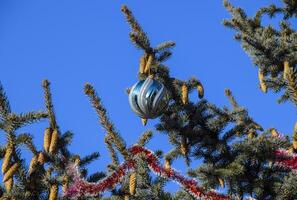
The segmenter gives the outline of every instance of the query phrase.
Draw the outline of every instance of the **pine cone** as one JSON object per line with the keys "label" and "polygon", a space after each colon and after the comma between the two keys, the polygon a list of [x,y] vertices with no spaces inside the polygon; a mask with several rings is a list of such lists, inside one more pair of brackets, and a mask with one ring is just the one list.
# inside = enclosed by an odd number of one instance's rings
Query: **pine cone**
{"label": "pine cone", "polygon": [[286,61],[284,63],[284,70],[283,75],[283,79],[286,80],[286,77],[289,71],[289,66],[290,68],[289,63],[290,62]]}
{"label": "pine cone", "polygon": [[49,153],[53,154],[54,153],[55,153],[58,141],[59,134],[57,129],[55,129],[52,134],[51,137],[51,141],[50,139],[51,143],[50,141]]}
{"label": "pine cone", "polygon": [[9,166],[13,150],[12,146],[10,145],[9,144],[6,150],[5,155],[3,159],[2,169],[2,173],[5,174],[9,168]]}
{"label": "pine cone", "polygon": [[68,186],[69,182],[69,178],[66,176],[63,177],[62,187],[62,191],[64,194]]}
{"label": "pine cone", "polygon": [[146,64],[146,55],[143,55],[140,59],[139,73],[142,74],[146,73],[145,72]]}
{"label": "pine cone", "polygon": [[197,86],[198,95],[200,99],[204,97],[204,89],[202,85],[202,84],[199,83]]}
{"label": "pine cone", "polygon": [[129,200],[129,195],[125,195],[124,198],[124,200]]}
{"label": "pine cone", "polygon": [[31,160],[29,167],[29,173],[30,175],[33,171],[38,162],[38,155],[35,155]]}
{"label": "pine cone", "polygon": [[8,192],[10,192],[13,186],[13,178],[8,179],[6,182],[4,182],[5,187]]}
{"label": "pine cone", "polygon": [[38,155],[38,162],[41,166],[42,165],[45,163],[45,158],[44,153],[40,152]]}
{"label": "pine cone", "polygon": [[219,178],[219,183],[222,188],[226,187],[225,186],[225,181],[223,179]]}
{"label": "pine cone", "polygon": [[270,131],[273,137],[278,137],[279,135],[278,131],[274,128],[270,129]]}
{"label": "pine cone", "polygon": [[150,69],[152,64],[153,64],[153,56],[151,55],[150,54],[146,63],[145,70],[145,71],[143,72],[148,73]]}
{"label": "pine cone", "polygon": [[188,147],[187,142],[185,137],[183,137],[181,143],[181,153],[186,157],[188,153]]}
{"label": "pine cone", "polygon": [[297,150],[297,141],[295,139],[293,142],[293,149],[296,150]]}
{"label": "pine cone", "polygon": [[58,185],[57,184],[53,184],[50,189],[49,200],[58,200]]}
{"label": "pine cone", "polygon": [[264,75],[261,69],[259,69],[258,74],[258,76],[260,84],[260,88],[262,91],[262,92],[266,93],[267,91],[267,86],[265,82]]}
{"label": "pine cone", "polygon": [[183,84],[181,89],[182,91],[182,100],[183,104],[187,104],[188,102],[188,88],[186,84]]}
{"label": "pine cone", "polygon": [[170,160],[168,159],[166,159],[165,162],[164,167],[166,171],[169,171],[171,168]]}
{"label": "pine cone", "polygon": [[46,128],[44,134],[44,148],[45,152],[49,152],[49,149],[51,141],[52,130],[50,128]]}
{"label": "pine cone", "polygon": [[134,195],[136,190],[136,173],[134,172],[130,175],[129,186],[130,195]]}
{"label": "pine cone", "polygon": [[250,129],[248,132],[248,138],[251,139],[255,138],[256,134],[255,130],[254,129]]}
{"label": "pine cone", "polygon": [[75,165],[79,166],[81,161],[80,157],[78,156],[79,157],[75,158],[74,163],[75,161]]}
{"label": "pine cone", "polygon": [[4,182],[8,181],[8,179],[12,178],[12,177],[18,169],[20,167],[20,163],[16,162],[18,163],[14,163],[10,169],[4,174],[3,181]]}

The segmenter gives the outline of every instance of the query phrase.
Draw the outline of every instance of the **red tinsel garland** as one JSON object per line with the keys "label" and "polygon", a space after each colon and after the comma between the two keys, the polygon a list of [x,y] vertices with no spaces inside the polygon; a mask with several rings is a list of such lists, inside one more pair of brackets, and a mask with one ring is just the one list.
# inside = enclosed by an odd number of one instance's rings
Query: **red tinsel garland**
{"label": "red tinsel garland", "polygon": [[289,168],[293,170],[297,170],[297,154],[289,152],[290,151],[283,149],[281,149],[276,151],[277,162],[276,163],[277,165]]}
{"label": "red tinsel garland", "polygon": [[[119,166],[118,170],[114,172],[110,175],[102,180],[96,183],[91,183],[82,178],[79,172],[78,166],[74,164],[69,165],[68,170],[69,175],[73,176],[73,184],[69,186],[66,190],[64,195],[68,197],[72,197],[77,198],[85,196],[94,196],[116,186],[120,181],[129,171],[134,169],[136,164],[134,160],[128,160]],[[211,200],[230,200],[230,198],[226,196],[219,194],[215,192],[210,192],[204,193],[202,189],[198,186],[198,182],[194,179],[186,178],[179,173],[173,169],[166,169],[160,166],[157,158],[152,151],[140,146],[136,145],[130,148],[129,151],[134,157],[140,153],[144,153],[146,156],[146,160],[150,169],[157,174],[163,177],[177,182],[196,198],[198,199]],[[288,150],[280,149],[275,152],[276,158],[276,165],[288,168],[293,170],[297,170],[297,154],[289,152]]]}
{"label": "red tinsel garland", "polygon": [[[65,196],[70,197],[78,198],[84,196],[95,196],[113,187],[120,182],[121,178],[123,178],[129,170],[133,170],[136,164],[134,160],[128,160],[119,166],[118,170],[114,172],[110,175],[102,180],[96,183],[92,183],[88,182],[80,176],[79,171],[77,166],[73,164],[69,166],[67,171],[73,178],[73,183],[65,191]],[[146,156],[146,160],[150,169],[157,174],[168,179],[175,181],[181,185],[186,190],[193,195],[196,199],[213,200],[230,200],[230,198],[218,193],[214,192],[210,192],[204,193],[202,189],[198,186],[198,182],[194,179],[190,179],[183,176],[174,169],[166,169],[160,166],[157,158],[152,151],[140,146],[135,145],[130,148],[129,151],[133,156],[135,156],[140,153],[144,153]]]}

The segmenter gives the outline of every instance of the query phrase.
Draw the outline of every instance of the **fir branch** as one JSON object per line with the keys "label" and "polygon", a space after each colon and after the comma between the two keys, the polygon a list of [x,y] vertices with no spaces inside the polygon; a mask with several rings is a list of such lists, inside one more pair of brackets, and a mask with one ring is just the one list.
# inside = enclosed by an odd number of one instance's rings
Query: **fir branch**
{"label": "fir branch", "polygon": [[140,35],[136,33],[132,32],[129,35],[132,42],[137,48],[143,49],[146,53],[151,54],[152,52],[151,47],[148,45],[151,45],[147,42],[149,41],[144,40],[143,35]]}
{"label": "fir branch", "polygon": [[155,49],[156,52],[168,51],[169,50],[175,46],[177,44],[173,41],[168,41],[164,42],[158,45]]}
{"label": "fir branch", "polygon": [[180,157],[181,156],[180,151],[178,148],[175,148],[171,150],[164,156],[165,158],[165,160],[169,160],[171,162],[176,159]]}
{"label": "fir branch", "polygon": [[109,140],[111,139],[109,135],[108,134],[105,138],[105,142],[109,151],[110,155],[112,159],[112,162],[114,166],[118,166],[119,164],[119,160],[116,152],[113,146],[111,141]]}
{"label": "fir branch", "polygon": [[70,131],[66,131],[63,135],[62,133],[59,139],[60,148],[65,147],[68,145],[70,145],[72,141],[74,135],[75,134]]}
{"label": "fir branch", "polygon": [[99,152],[95,152],[93,153],[82,158],[81,158],[80,162],[80,166],[83,167],[86,165],[90,164],[90,163],[99,158],[100,155]]}
{"label": "fir branch", "polygon": [[[232,19],[224,21],[224,25],[233,29],[236,30],[235,36],[242,44],[243,49],[250,55],[255,65],[260,66],[262,74],[259,75],[262,90],[265,91],[269,89],[275,92],[279,92],[285,88],[285,95],[280,98],[279,102],[283,102],[288,98],[286,91],[293,89],[288,89],[289,86],[284,84],[282,77],[283,71],[284,69],[283,64],[285,60],[290,62],[293,67],[297,64],[296,50],[296,40],[297,42],[296,32],[293,27],[289,23],[289,18],[296,17],[296,4],[295,0],[286,0],[283,7],[279,7],[274,4],[259,9],[256,13],[254,17],[247,17],[242,8],[235,8],[228,0],[224,0],[224,4],[227,9],[232,15]],[[281,18],[280,23],[280,28],[275,28],[271,25],[266,26],[262,24],[262,18],[265,13],[271,18],[279,14]],[[265,77],[265,83],[264,80],[264,75]]]}
{"label": "fir branch", "polygon": [[30,112],[23,114],[19,114],[19,115],[14,113],[10,113],[7,117],[8,122],[11,124],[11,128],[14,130],[15,130],[25,125],[31,124],[39,121],[42,119],[47,118],[48,114],[42,111],[38,111],[40,112]]}
{"label": "fir branch", "polygon": [[229,89],[225,89],[225,94],[228,98],[230,102],[234,109],[238,108],[238,104],[233,95],[232,94],[231,90]]}
{"label": "fir branch", "polygon": [[33,136],[27,133],[22,133],[24,134],[19,134],[16,139],[15,143],[17,144],[15,145],[20,145],[22,144],[26,146],[35,156],[36,154],[37,156],[38,152],[33,142]]}
{"label": "fir branch", "polygon": [[48,115],[50,123],[50,127],[53,129],[58,129],[58,125],[57,124],[55,115],[52,100],[52,96],[50,90],[50,82],[48,80],[44,80],[42,84],[44,91],[44,93],[45,103]]}
{"label": "fir branch", "polygon": [[297,172],[291,172],[286,176],[284,177],[284,181],[283,183],[279,185],[278,190],[279,192],[276,193],[276,199],[282,200],[295,199],[297,195],[297,185],[295,184],[297,181]]}
{"label": "fir branch", "polygon": [[11,111],[10,105],[6,95],[4,91],[4,89],[1,83],[0,84],[0,112],[1,118],[6,118],[6,117]]}
{"label": "fir branch", "polygon": [[156,60],[160,62],[163,62],[167,60],[171,57],[172,53],[173,52],[167,51],[162,51],[164,52],[160,52],[156,57]]}
{"label": "fir branch", "polygon": [[171,49],[175,46],[175,42],[171,41],[166,41],[168,42],[164,42],[158,45],[154,50],[154,53],[155,51],[157,55],[156,56],[156,60],[160,62],[163,62],[167,60],[172,54]]}
{"label": "fir branch", "polygon": [[73,135],[75,134],[71,133],[73,132],[67,131],[65,133],[60,136],[58,143],[58,148],[61,152],[64,157],[69,158],[71,155],[70,151],[68,149],[68,145],[70,145],[72,141]]}
{"label": "fir branch", "polygon": [[116,132],[114,126],[111,122],[107,116],[106,111],[106,110],[103,106],[101,100],[96,93],[94,89],[90,84],[86,84],[85,87],[85,94],[89,97],[92,104],[100,119],[100,122],[103,127],[110,136],[112,139],[115,145],[121,154],[127,159],[129,158],[129,155],[127,151],[125,142],[124,141],[118,132]]}
{"label": "fir branch", "polygon": [[153,50],[150,46],[150,42],[148,37],[146,33],[144,32],[139,24],[134,17],[132,13],[127,6],[123,5],[121,9],[122,11],[125,15],[127,22],[130,24],[132,31],[130,34],[130,38],[132,41],[134,43],[140,48],[142,49],[149,54],[151,54]]}
{"label": "fir branch", "polygon": [[296,19],[297,15],[297,1],[295,0],[283,0],[283,1],[285,5],[284,9],[283,10],[284,14],[285,14],[284,18],[287,19],[291,17],[295,17]]}
{"label": "fir branch", "polygon": [[94,173],[87,178],[87,181],[90,182],[96,182],[106,177],[105,173],[101,172],[97,172],[95,173]]}
{"label": "fir branch", "polygon": [[149,131],[144,132],[138,140],[137,144],[141,146],[145,146],[152,137],[153,136],[153,132],[149,130]]}

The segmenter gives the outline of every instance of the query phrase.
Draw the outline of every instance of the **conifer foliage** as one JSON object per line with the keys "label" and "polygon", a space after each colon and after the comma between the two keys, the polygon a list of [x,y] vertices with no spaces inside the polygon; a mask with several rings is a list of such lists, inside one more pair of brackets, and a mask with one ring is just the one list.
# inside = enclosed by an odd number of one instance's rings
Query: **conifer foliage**
{"label": "conifer foliage", "polygon": [[[166,134],[172,149],[164,153],[160,150],[152,151],[144,148],[155,133],[148,131],[140,135],[139,139],[134,145],[128,146],[109,118],[102,101],[91,84],[85,84],[84,91],[99,118],[99,122],[106,132],[104,141],[111,157],[107,172],[99,172],[89,175],[86,166],[99,157],[98,151],[82,157],[67,150],[73,136],[71,131],[62,132],[56,120],[49,81],[45,80],[42,85],[44,90],[45,110],[18,114],[13,112],[4,90],[0,84],[0,129],[5,133],[6,143],[0,146],[0,156],[2,163],[3,184],[0,189],[0,200],[50,200],[67,199],[142,200],[151,200],[234,199],[245,199],[249,198],[273,200],[297,200],[297,123],[294,130],[292,139],[285,137],[274,128],[265,129],[252,119],[245,108],[238,103],[230,90],[226,88],[225,93],[231,106],[218,107],[204,98],[204,87],[199,79],[193,77],[186,80],[181,80],[170,75],[169,69],[164,63],[172,54],[172,48],[176,45],[171,40],[152,47],[149,38],[128,8],[123,5],[122,10],[131,29],[130,36],[131,41],[142,53],[139,63],[138,78],[143,80],[150,76],[164,85],[168,92],[169,103],[155,125],[156,133]],[[223,21],[225,25],[236,30],[235,38],[242,43],[244,50],[248,53],[259,68],[258,76],[261,90],[265,92],[272,90],[276,92],[283,92],[280,102],[290,99],[297,107],[297,34],[288,21],[297,17],[297,0],[283,0],[284,8],[273,5],[259,9],[254,17],[248,17],[242,8],[236,8],[226,0],[223,3],[232,15],[232,19]],[[47,118],[48,126],[44,131],[43,149],[38,149],[34,144],[33,135],[19,131],[21,127],[37,122]],[[283,16],[279,29],[261,24],[262,15],[274,16],[279,14]],[[188,178],[176,172],[172,165],[178,157],[183,158],[186,166],[191,166],[188,172]],[[164,187],[171,179],[182,185],[181,189],[173,193],[166,192]],[[32,153],[31,161],[25,161],[21,153],[25,147]],[[201,159],[201,165],[197,166],[190,165],[193,159]],[[215,189],[224,188],[226,195],[220,195]],[[194,92],[198,94],[193,100],[189,94]],[[148,119],[140,119],[145,126]],[[152,171],[158,175],[153,177]],[[107,196],[105,191],[109,191]]]}
{"label": "conifer foliage", "polygon": [[[297,35],[294,24],[296,25],[297,9],[297,0],[282,0],[284,6],[280,7],[274,4],[259,9],[253,17],[249,17],[242,8],[235,8],[228,0],[224,0],[224,5],[232,15],[232,20],[224,20],[224,25],[233,29],[236,30],[235,39],[241,42],[243,49],[251,56],[254,63],[259,69],[259,80],[261,89],[264,93],[268,89],[277,92],[283,92],[278,102],[283,102],[289,99],[291,101],[297,106],[297,79],[296,75],[297,53]],[[272,18],[277,16],[282,17],[278,24],[274,27],[271,22],[270,25],[264,25],[262,18],[266,16]]]}

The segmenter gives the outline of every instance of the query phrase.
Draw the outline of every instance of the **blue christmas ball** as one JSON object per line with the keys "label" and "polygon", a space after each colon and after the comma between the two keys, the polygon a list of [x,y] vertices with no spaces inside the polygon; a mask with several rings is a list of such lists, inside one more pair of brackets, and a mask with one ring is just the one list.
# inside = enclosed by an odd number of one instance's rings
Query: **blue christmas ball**
{"label": "blue christmas ball", "polygon": [[166,89],[164,85],[158,81],[150,77],[149,77],[145,80],[141,80],[136,83],[131,89],[129,95],[129,103],[133,111],[140,117],[146,119],[153,119],[159,116],[167,105],[168,101],[168,97]]}

